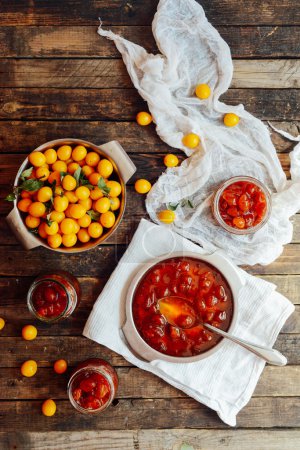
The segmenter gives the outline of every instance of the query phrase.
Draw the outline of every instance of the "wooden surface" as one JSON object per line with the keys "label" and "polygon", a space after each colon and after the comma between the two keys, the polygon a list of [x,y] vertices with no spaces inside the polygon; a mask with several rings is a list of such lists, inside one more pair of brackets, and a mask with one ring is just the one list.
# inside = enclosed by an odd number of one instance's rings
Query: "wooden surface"
{"label": "wooden surface", "polygon": [[[157,0],[114,0],[12,1],[1,3],[0,50],[0,194],[2,199],[7,195],[19,164],[30,151],[47,140],[66,137],[78,137],[99,143],[118,138],[139,169],[130,183],[128,206],[121,226],[105,245],[84,254],[68,256],[51,252],[41,248],[28,252],[22,250],[3,219],[11,206],[0,200],[0,315],[8,321],[1,333],[0,386],[0,448],[27,450],[90,449],[179,450],[188,448],[211,450],[225,449],[238,450],[292,450],[299,448],[300,436],[300,263],[300,214],[294,217],[294,238],[277,261],[271,266],[246,268],[252,273],[277,284],[279,291],[288,296],[296,306],[296,311],[286,324],[275,345],[288,357],[289,365],[283,368],[266,367],[250,402],[239,415],[237,429],[230,429],[211,410],[187,397],[158,378],[133,367],[118,355],[82,337],[81,332],[92,306],[131,238],[141,217],[145,217],[144,198],[134,193],[133,183],[136,178],[145,177],[154,181],[164,169],[162,158],[169,149],[156,135],[154,126],[141,128],[134,121],[135,114],[146,105],[133,88],[120,56],[113,43],[95,34],[99,15],[105,25],[153,51],[155,46],[150,27]],[[296,135],[300,129],[300,10],[297,0],[267,1],[202,0],[209,19],[231,46],[235,70],[231,88],[223,97],[230,104],[244,103],[247,109],[259,117]],[[63,356],[73,366],[80,360],[94,355],[106,358],[116,367],[120,379],[119,404],[96,417],[86,419],[72,408],[66,397],[67,376],[55,376],[51,367],[54,360]],[[64,269],[73,272],[81,281],[84,295],[79,310],[64,324],[45,327],[38,324],[39,338],[32,342],[24,342],[20,336],[22,325],[33,322],[26,307],[25,298],[28,287],[41,268],[45,270]],[[272,132],[272,137],[285,172],[289,174],[289,153],[294,145]],[[37,375],[30,380],[20,376],[20,364],[27,358],[36,358],[39,368]],[[57,400],[58,410],[54,418],[45,418],[40,414],[41,401],[49,396]]]}

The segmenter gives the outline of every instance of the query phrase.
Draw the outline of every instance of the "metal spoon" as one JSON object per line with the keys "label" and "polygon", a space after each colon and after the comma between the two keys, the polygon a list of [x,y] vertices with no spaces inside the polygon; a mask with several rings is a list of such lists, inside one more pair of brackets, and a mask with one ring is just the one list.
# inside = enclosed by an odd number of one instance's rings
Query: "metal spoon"
{"label": "metal spoon", "polygon": [[286,365],[287,361],[286,357],[276,350],[268,347],[256,345],[236,337],[207,323],[202,322],[192,305],[183,298],[176,296],[172,296],[168,297],[165,297],[158,300],[159,308],[160,312],[164,317],[168,323],[179,328],[186,329],[191,328],[200,324],[219,335],[228,339],[243,347],[249,351],[260,357],[270,364],[280,366]]}

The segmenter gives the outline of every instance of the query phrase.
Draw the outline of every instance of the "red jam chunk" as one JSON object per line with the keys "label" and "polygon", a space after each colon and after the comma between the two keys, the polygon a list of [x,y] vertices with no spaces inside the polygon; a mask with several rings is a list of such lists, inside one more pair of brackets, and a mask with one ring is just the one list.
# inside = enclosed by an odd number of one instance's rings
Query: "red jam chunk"
{"label": "red jam chunk", "polygon": [[142,278],[135,292],[133,302],[133,316],[136,328],[147,344],[159,352],[173,356],[186,357],[203,353],[217,344],[221,338],[215,334],[207,330],[201,325],[186,329],[182,329],[169,324],[160,312],[158,300],[164,297],[173,296],[178,296],[188,301],[198,314],[200,320],[224,330],[228,329],[232,318],[233,310],[232,292],[227,282],[221,273],[214,267],[198,259],[185,257],[177,257],[168,259],[153,266]]}
{"label": "red jam chunk", "polygon": [[32,303],[35,310],[38,315],[42,317],[49,318],[55,318],[61,315],[65,310],[67,306],[67,295],[63,287],[59,284],[53,281],[48,281],[46,280],[39,283],[34,290],[32,294]]}
{"label": "red jam chunk", "polygon": [[72,394],[73,398],[78,405],[83,408],[90,410],[94,410],[98,409],[103,406],[109,401],[110,397],[110,386],[108,380],[101,374],[94,371],[88,370],[79,375],[74,381],[72,388]]}
{"label": "red jam chunk", "polygon": [[219,212],[224,222],[231,227],[239,229],[247,229],[255,226],[262,222],[267,211],[267,204],[266,197],[262,190],[254,183],[243,181],[236,182],[228,186],[221,194],[219,202]]}

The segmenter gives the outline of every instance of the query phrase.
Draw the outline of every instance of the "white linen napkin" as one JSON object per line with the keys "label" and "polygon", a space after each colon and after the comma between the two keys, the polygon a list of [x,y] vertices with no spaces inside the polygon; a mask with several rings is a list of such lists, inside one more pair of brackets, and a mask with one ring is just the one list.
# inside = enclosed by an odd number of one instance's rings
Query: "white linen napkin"
{"label": "white linen napkin", "polygon": [[[268,128],[259,120],[244,110],[243,105],[230,106],[219,101],[219,97],[228,90],[232,78],[233,66],[229,47],[216,30],[207,20],[201,6],[193,0],[160,0],[152,25],[153,34],[160,52],[155,55],[147,53],[144,48],[100,27],[97,33],[114,41],[123,58],[134,86],[146,101],[156,124],[156,130],[161,139],[171,146],[183,150],[189,158],[182,163],[180,167],[170,168],[161,176],[148,195],[146,203],[147,210],[152,220],[158,223],[157,212],[170,203],[178,204],[175,222],[172,226],[176,232],[198,243],[208,251],[221,250],[238,264],[269,264],[281,254],[284,245],[291,241],[293,228],[289,218],[300,209],[300,147],[291,154],[291,169],[292,181],[287,181],[271,141]],[[212,217],[209,197],[221,182],[236,175],[247,175],[257,178],[267,185],[272,192],[273,208],[268,224],[254,234],[245,236],[230,234],[217,225]],[[201,136],[201,143],[197,149],[192,151],[183,146],[181,137],[191,131]],[[212,95],[206,100],[200,100],[193,94],[198,83],[209,83]],[[230,129],[223,124],[223,115],[229,112],[235,112],[241,119],[238,126]],[[189,208],[187,199],[191,201],[195,208]]]}
{"label": "white linen napkin", "polygon": [[[179,251],[192,251],[201,254],[205,253],[200,247],[171,231],[170,227],[157,225],[142,219],[130,244],[96,302],[83,331],[83,335],[103,345],[120,354],[128,361],[138,367],[153,373],[200,402],[215,410],[223,421],[233,427],[236,423],[236,415],[248,402],[254,390],[260,375],[265,365],[264,361],[241,347],[228,341],[214,354],[203,360],[193,363],[177,364],[156,360],[148,363],[134,355],[127,344],[121,328],[125,321],[125,301],[127,290],[133,277],[141,268],[143,264],[156,257]],[[246,282],[238,297],[239,311],[234,335],[260,345],[273,346],[280,330],[287,318],[294,310],[293,304],[275,290],[275,285],[249,275],[240,269]]]}

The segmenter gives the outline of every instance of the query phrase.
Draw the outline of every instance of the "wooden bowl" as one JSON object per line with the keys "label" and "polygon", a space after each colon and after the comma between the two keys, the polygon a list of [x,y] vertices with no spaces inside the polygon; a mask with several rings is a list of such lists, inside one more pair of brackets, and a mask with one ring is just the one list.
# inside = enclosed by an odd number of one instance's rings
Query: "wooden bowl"
{"label": "wooden bowl", "polygon": [[[64,253],[76,253],[86,251],[97,246],[107,240],[117,228],[123,216],[126,204],[126,184],[137,169],[125,151],[117,141],[112,141],[99,146],[89,142],[79,139],[67,138],[54,140],[43,144],[34,150],[42,152],[50,148],[55,148],[64,144],[71,145],[82,145],[89,149],[98,153],[111,161],[115,172],[122,187],[121,198],[121,203],[118,215],[114,226],[105,233],[99,238],[84,244],[80,243],[71,248],[61,248],[53,249],[48,245],[46,241],[28,230],[17,207],[17,203],[18,199],[14,200],[14,206],[12,210],[6,218],[7,222],[19,241],[25,249],[31,249],[40,246],[42,246],[51,250]],[[19,184],[21,173],[25,170],[28,163],[28,158],[26,158],[20,167],[14,182],[15,187]]]}

